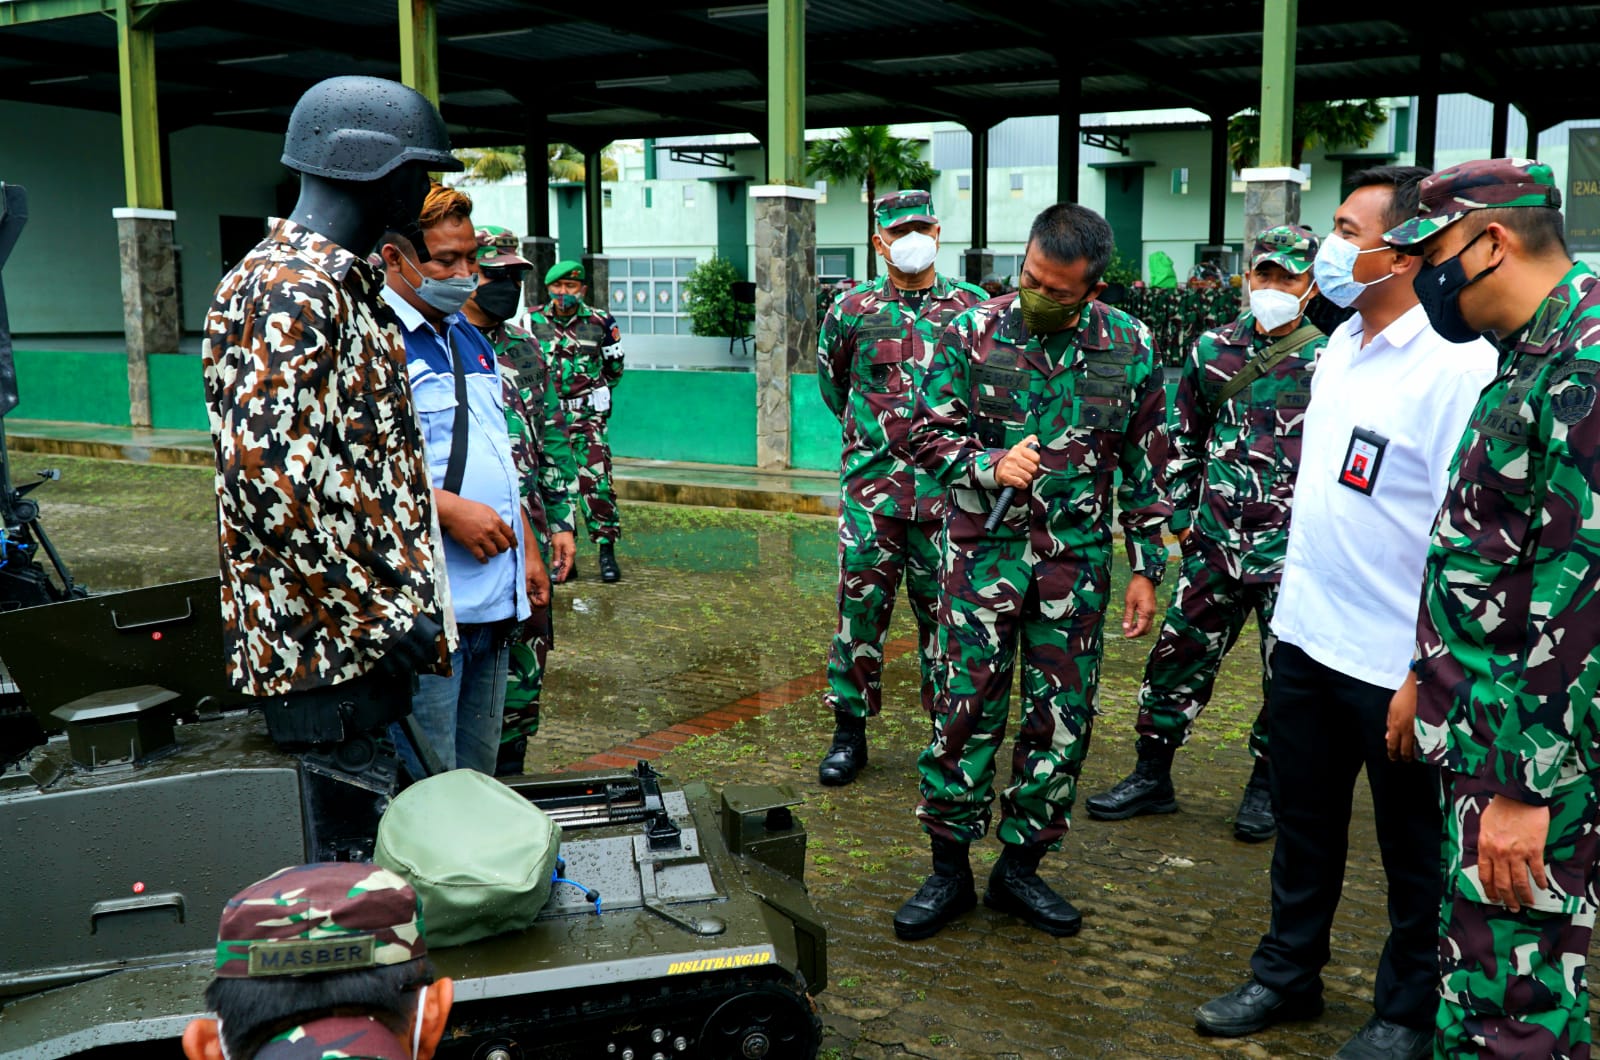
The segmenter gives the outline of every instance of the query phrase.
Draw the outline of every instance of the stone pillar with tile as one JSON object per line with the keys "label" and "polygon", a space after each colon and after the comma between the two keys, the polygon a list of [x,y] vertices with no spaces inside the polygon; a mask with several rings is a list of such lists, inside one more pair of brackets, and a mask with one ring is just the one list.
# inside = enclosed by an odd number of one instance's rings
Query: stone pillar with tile
{"label": "stone pillar with tile", "polygon": [[763,469],[783,469],[791,466],[791,373],[803,370],[815,356],[817,329],[816,231],[815,226],[818,194],[813,188],[784,185],[762,185],[749,189],[755,213],[755,360],[757,395],[757,466]]}
{"label": "stone pillar with tile", "polygon": [[549,300],[543,277],[557,260],[557,240],[548,236],[524,236],[521,241],[521,255],[533,265],[525,283],[524,300],[529,307],[536,307]]}
{"label": "stone pillar with tile", "polygon": [[587,280],[588,293],[587,297],[589,306],[603,311],[609,309],[609,258],[604,255],[585,255],[582,260]]}
{"label": "stone pillar with tile", "polygon": [[[1256,235],[1265,230],[1282,225],[1300,223],[1301,187],[1306,177],[1300,169],[1293,167],[1262,167],[1242,169],[1241,176],[1246,186],[1243,243],[1245,255],[1241,266],[1248,272],[1250,248]],[[1241,293],[1246,309],[1248,305],[1248,284]]]}
{"label": "stone pillar with tile", "polygon": [[117,208],[113,210],[118,232],[131,422],[134,427],[148,427],[152,424],[149,379],[149,354],[177,352],[181,343],[173,233],[176,212],[161,209]]}

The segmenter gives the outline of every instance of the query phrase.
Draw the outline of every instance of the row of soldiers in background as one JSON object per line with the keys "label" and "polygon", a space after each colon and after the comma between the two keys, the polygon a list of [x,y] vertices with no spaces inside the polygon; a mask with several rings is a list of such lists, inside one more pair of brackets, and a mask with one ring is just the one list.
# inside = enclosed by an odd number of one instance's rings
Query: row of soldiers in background
{"label": "row of soldiers in background", "polygon": [[[527,738],[536,728],[545,655],[551,643],[548,562],[559,582],[576,566],[571,497],[576,485],[607,582],[620,578],[611,550],[618,533],[604,428],[623,363],[615,322],[586,306],[583,266],[563,261],[543,277],[549,300],[529,313],[527,330],[513,326],[531,264],[518,255],[514,233],[472,224],[470,198],[429,181],[428,171],[459,171],[437,110],[412,89],[376,78],[342,76],[308,89],[291,116],[282,162],[301,176],[300,201],[221,282],[205,326],[205,389],[217,459],[226,672],[235,690],[257,698],[275,741],[333,763],[353,788],[376,791],[392,781],[395,750],[412,775],[454,766],[520,772]],[[350,741],[373,745],[378,753],[327,754]]]}
{"label": "row of soldiers in background", "polygon": [[[865,718],[878,707],[882,638],[897,579],[906,572],[923,637],[923,704],[932,704],[932,741],[921,757],[921,822],[932,838],[934,873],[894,917],[901,938],[924,938],[976,904],[968,847],[985,834],[1014,658],[1021,645],[1024,707],[985,903],[1057,936],[1077,932],[1082,917],[1035,873],[1043,853],[1063,836],[1092,721],[1108,583],[1113,469],[1132,568],[1123,635],[1147,630],[1166,554],[1159,533],[1177,501],[1195,504],[1196,528],[1183,535],[1185,573],[1141,690],[1139,768],[1096,802],[1101,817],[1171,810],[1170,763],[1248,609],[1258,611],[1266,654],[1301,434],[1309,413],[1317,419],[1317,525],[1287,539],[1288,566],[1298,566],[1293,688],[1273,696],[1272,729],[1294,734],[1273,771],[1258,767],[1235,825],[1249,839],[1271,834],[1273,805],[1260,794],[1264,772],[1287,823],[1272,862],[1272,926],[1254,956],[1252,980],[1196,1012],[1202,1031],[1233,1036],[1318,1013],[1355,776],[1369,771],[1388,881],[1392,934],[1379,966],[1374,1016],[1338,1053],[1343,1058],[1485,1055],[1587,1057],[1590,1037],[1584,972],[1600,874],[1597,710],[1600,546],[1596,540],[1600,282],[1567,254],[1550,168],[1522,159],[1467,163],[1421,181],[1426,171],[1387,166],[1363,175],[1322,244],[1305,228],[1263,232],[1252,260],[1252,312],[1201,339],[1184,365],[1168,463],[1159,370],[1143,324],[1096,301],[1112,235],[1098,214],[1062,203],[1034,221],[1018,293],[962,310],[932,296],[969,300],[931,269],[938,229],[925,193],[901,193],[880,203],[878,239],[890,276],[840,298],[821,337],[821,387],[846,428],[841,525],[840,629],[828,667],[838,730],[819,772],[824,783],[849,783],[866,761]],[[1337,374],[1319,407],[1310,400],[1321,334],[1302,324],[1312,266],[1327,296],[1358,314],[1338,329]],[[1000,487],[1032,490],[991,532],[983,521]],[[1395,690],[1389,657],[1403,647],[1421,595],[1411,671]],[[1420,588],[1413,578],[1427,544],[1419,527],[1434,512],[1436,531]],[[1435,954],[1429,907],[1443,915]]]}

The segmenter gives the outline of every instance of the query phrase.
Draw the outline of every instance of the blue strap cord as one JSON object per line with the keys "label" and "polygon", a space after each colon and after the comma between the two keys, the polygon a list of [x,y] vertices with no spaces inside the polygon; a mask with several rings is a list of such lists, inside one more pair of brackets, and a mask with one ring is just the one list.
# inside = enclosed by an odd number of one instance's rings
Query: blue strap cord
{"label": "blue strap cord", "polygon": [[560,874],[565,871],[566,865],[565,860],[558,856],[555,868],[552,872],[552,883],[569,885],[577,888],[582,891],[586,899],[594,904],[594,911],[597,916],[602,913],[602,900],[600,892],[589,888],[582,884],[564,877]]}

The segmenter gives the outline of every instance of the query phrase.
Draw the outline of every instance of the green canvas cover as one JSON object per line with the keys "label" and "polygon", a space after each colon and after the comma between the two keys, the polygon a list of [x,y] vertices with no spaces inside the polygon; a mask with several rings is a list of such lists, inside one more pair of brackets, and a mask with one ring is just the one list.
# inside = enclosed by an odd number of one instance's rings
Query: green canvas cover
{"label": "green canvas cover", "polygon": [[1163,251],[1156,251],[1150,255],[1149,262],[1150,286],[1154,288],[1175,288],[1177,284],[1174,266],[1171,257]]}
{"label": "green canvas cover", "polygon": [[560,827],[547,814],[493,778],[473,770],[458,769],[422,780],[399,793],[381,819],[373,861],[405,878],[421,898],[425,934],[430,948],[457,945],[532,925],[549,898],[560,840]]}

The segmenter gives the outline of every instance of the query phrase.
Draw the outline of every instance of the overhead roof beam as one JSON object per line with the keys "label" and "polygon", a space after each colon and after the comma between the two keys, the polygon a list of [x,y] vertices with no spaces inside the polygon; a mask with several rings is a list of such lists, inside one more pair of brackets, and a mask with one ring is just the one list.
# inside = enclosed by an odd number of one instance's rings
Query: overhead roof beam
{"label": "overhead roof beam", "polygon": [[[43,22],[92,14],[100,14],[115,17],[118,6],[117,0],[13,0],[0,5],[0,28]],[[130,5],[134,27],[141,25],[152,11],[164,4],[181,3],[185,0],[137,0]]]}

